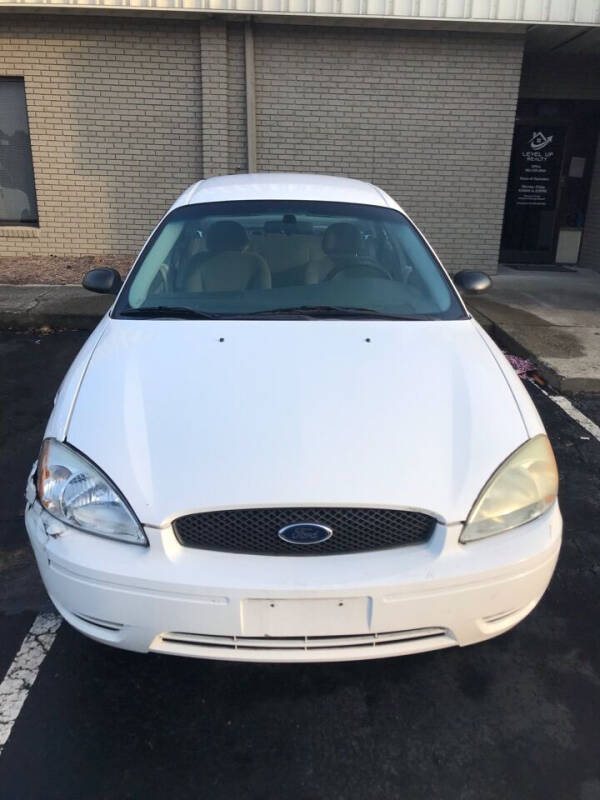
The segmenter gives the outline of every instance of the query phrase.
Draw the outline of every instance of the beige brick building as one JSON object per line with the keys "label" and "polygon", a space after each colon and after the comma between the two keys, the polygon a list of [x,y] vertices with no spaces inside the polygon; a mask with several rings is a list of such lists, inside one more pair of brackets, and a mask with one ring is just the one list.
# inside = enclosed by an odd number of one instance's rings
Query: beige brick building
{"label": "beige brick building", "polygon": [[[72,263],[89,256],[126,266],[175,197],[188,185],[203,176],[244,171],[305,171],[347,175],[374,182],[393,195],[422,228],[449,269],[482,268],[494,273],[500,260],[553,264],[558,261],[600,268],[600,155],[595,159],[600,118],[600,37],[594,24],[582,28],[387,19],[301,16],[186,13],[122,15],[101,13],[19,14],[9,2],[0,18],[0,283],[3,268],[28,261],[51,257]],[[518,162],[520,142],[512,133],[528,127],[553,141],[554,153],[545,196],[523,201],[527,186]],[[578,32],[579,46],[570,41]]]}

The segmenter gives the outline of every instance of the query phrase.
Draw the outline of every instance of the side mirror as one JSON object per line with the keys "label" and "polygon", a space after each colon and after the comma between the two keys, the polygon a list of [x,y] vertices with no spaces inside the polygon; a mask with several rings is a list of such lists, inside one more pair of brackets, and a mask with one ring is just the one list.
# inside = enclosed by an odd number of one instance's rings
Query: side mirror
{"label": "side mirror", "polygon": [[492,284],[491,280],[487,274],[483,272],[474,270],[461,270],[453,276],[453,280],[457,288],[464,291],[478,293],[487,290]]}
{"label": "side mirror", "polygon": [[97,268],[89,271],[84,275],[82,282],[83,287],[93,292],[104,294],[117,294],[122,285],[122,280],[117,270],[110,268]]}

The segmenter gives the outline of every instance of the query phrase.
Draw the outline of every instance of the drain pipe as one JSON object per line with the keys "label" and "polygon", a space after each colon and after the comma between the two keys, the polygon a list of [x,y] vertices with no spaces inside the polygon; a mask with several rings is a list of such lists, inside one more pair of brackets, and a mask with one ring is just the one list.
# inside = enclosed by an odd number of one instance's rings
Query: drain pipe
{"label": "drain pipe", "polygon": [[257,171],[256,119],[256,99],[255,74],[254,30],[251,20],[247,20],[245,24],[244,32],[245,52],[245,73],[246,95],[246,118],[247,150],[248,172],[253,173]]}

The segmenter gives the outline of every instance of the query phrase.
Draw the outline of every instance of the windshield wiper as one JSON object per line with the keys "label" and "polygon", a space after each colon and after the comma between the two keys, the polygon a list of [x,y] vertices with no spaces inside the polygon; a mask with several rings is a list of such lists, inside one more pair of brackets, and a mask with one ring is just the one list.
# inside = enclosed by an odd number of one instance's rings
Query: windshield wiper
{"label": "windshield wiper", "polygon": [[[374,319],[399,320],[409,321],[416,320],[432,320],[436,317],[424,315],[399,315],[368,308],[327,305],[317,305],[313,306],[306,305],[295,307],[272,309],[248,313],[238,317],[250,318],[259,316],[266,318],[270,317],[301,316],[307,318],[359,318],[363,317]],[[231,315],[237,318],[239,315]]]}
{"label": "windshield wiper", "polygon": [[[166,318],[189,319],[222,320],[237,320],[271,318],[273,312],[269,311],[214,313],[194,309],[190,307],[170,306],[153,306],[149,307],[131,308],[119,312],[119,316],[141,318]],[[296,319],[301,317],[307,319],[311,318],[306,314],[302,314],[293,309],[288,314],[286,309],[277,309],[274,315],[280,317],[287,316]]]}
{"label": "windshield wiper", "polygon": [[197,310],[190,307],[180,306],[164,306],[153,306],[127,309],[119,312],[119,315],[125,317],[150,318],[167,318],[190,319],[219,319],[222,315]]}
{"label": "windshield wiper", "polygon": [[411,321],[418,320],[432,320],[436,317],[424,315],[411,315],[407,316],[388,313],[368,308],[327,305],[303,306],[260,310],[249,312],[237,312],[213,313],[182,306],[162,306],[157,306],[134,308],[127,309],[119,312],[120,317],[196,319],[217,320],[271,319],[275,318],[304,319],[324,318],[337,319],[346,318],[350,319],[365,318],[374,319]]}

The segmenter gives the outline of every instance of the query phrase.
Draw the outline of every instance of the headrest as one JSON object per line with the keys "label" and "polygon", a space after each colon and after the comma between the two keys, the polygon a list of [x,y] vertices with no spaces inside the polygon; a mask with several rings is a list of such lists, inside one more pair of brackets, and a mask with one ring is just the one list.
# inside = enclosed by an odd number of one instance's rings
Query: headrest
{"label": "headrest", "polygon": [[302,234],[304,235],[309,234],[313,234],[313,227],[312,223],[308,222],[296,222],[293,227],[293,232],[297,234]]}
{"label": "headrest", "polygon": [[359,251],[361,239],[359,230],[354,225],[344,222],[331,224],[326,230],[322,242],[322,248],[325,253],[330,256],[357,255]]}
{"label": "headrest", "polygon": [[242,251],[249,241],[245,230],[242,225],[237,222],[230,220],[223,220],[213,223],[209,228],[206,235],[206,246],[208,251],[214,254],[226,251]]}
{"label": "headrest", "polygon": [[269,220],[264,223],[264,230],[265,234],[283,233],[283,226],[282,222],[274,220]]}
{"label": "headrest", "polygon": [[263,229],[265,234],[284,234],[288,235],[299,234],[313,234],[313,225],[309,222],[298,222],[293,214],[286,214],[281,221],[275,220],[269,220],[264,223]]}

